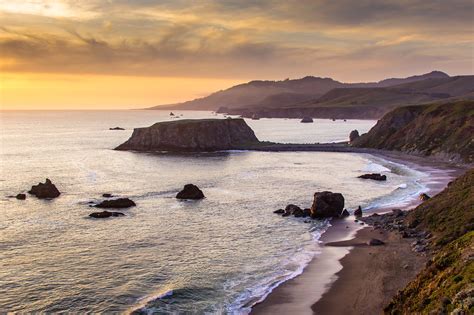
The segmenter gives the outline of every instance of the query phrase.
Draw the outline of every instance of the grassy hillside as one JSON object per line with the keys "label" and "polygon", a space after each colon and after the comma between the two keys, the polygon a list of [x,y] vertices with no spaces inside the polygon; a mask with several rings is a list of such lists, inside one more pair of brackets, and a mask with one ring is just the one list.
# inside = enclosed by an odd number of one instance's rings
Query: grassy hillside
{"label": "grassy hillside", "polygon": [[407,217],[408,223],[417,228],[428,231],[433,235],[431,241],[435,254],[416,278],[394,297],[392,301],[385,309],[386,314],[445,314],[456,310],[464,312],[459,314],[474,314],[474,188],[474,168],[464,175],[454,181],[442,192],[416,208]]}
{"label": "grassy hillside", "polygon": [[353,145],[359,147],[365,147],[401,151],[426,155],[433,155],[465,162],[474,162],[474,101],[459,101],[449,103],[401,107],[394,110],[387,114],[368,132],[355,141]]}

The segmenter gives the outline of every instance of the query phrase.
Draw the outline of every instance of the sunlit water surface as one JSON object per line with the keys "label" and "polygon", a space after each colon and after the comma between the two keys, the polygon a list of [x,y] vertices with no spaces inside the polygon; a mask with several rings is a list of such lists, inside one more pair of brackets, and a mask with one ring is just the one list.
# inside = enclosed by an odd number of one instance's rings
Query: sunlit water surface
{"label": "sunlit water surface", "polygon": [[[317,239],[327,226],[326,222],[305,223],[304,219],[284,218],[271,213],[291,202],[309,208],[314,192],[324,190],[343,192],[349,209],[359,205],[372,206],[411,197],[423,188],[417,181],[424,175],[405,167],[366,155],[342,153],[290,152],[276,153],[254,152],[227,152],[186,155],[159,155],[111,150],[129,138],[134,127],[148,126],[158,121],[171,120],[166,111],[115,111],[109,112],[1,112],[0,263],[0,311],[20,311],[123,312],[146,306],[143,310],[156,312],[231,313],[248,311],[250,305],[266,294],[277,284],[299,273],[319,250]],[[344,141],[353,128],[366,133],[375,121],[346,121],[317,120],[312,124],[301,124],[298,120],[263,119],[247,121],[261,140],[300,143]],[[92,211],[87,202],[101,200],[102,192],[132,198],[138,206],[124,211],[127,216],[101,220],[88,218]],[[48,201],[28,196],[24,202],[7,197],[27,190],[48,176],[62,192],[59,198]],[[177,201],[174,196],[186,182],[197,184],[208,198],[195,202]],[[374,170],[388,173],[388,182],[363,181],[356,178],[361,173]],[[210,112],[182,112],[185,118],[215,117]],[[116,125],[128,129],[124,131],[108,131]]]}

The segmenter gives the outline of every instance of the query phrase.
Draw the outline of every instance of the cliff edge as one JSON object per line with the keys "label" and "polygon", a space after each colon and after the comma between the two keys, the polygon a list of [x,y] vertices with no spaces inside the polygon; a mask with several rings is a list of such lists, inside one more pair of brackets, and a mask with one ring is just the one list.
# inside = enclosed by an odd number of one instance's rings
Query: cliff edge
{"label": "cliff edge", "polygon": [[135,128],[129,140],[117,147],[116,150],[155,151],[190,152],[200,152],[226,150],[236,149],[260,143],[253,131],[246,123],[243,119],[188,119],[165,122],[160,122],[145,128]]}
{"label": "cliff edge", "polygon": [[454,161],[468,163],[474,162],[474,141],[473,137],[474,131],[474,101],[459,101],[449,103],[413,106],[408,106],[395,109],[384,116],[371,130],[354,141],[353,146],[360,147],[402,151],[409,153],[446,158]]}

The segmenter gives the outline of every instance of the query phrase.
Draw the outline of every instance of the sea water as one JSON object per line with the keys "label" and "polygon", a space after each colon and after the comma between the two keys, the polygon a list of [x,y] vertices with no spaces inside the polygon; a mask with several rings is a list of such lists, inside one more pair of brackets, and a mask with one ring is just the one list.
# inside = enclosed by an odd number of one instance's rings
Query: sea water
{"label": "sea water", "polygon": [[[424,187],[418,182],[424,175],[404,166],[367,155],[348,153],[302,152],[223,152],[179,155],[113,151],[114,147],[128,139],[134,127],[146,127],[156,122],[186,118],[217,117],[211,112],[175,112],[178,118],[170,117],[166,111],[32,111],[28,112],[1,112],[0,241],[0,310],[26,312],[126,312],[139,309],[144,312],[171,313],[245,313],[279,284],[299,274],[319,250],[318,239],[328,226],[326,220],[305,223],[305,219],[278,216],[272,212],[291,203],[304,207],[310,207],[314,192],[326,190],[343,193],[347,209],[393,203],[414,197]],[[346,140],[351,130],[368,131],[376,121],[348,120],[315,120],[313,124],[302,124],[296,119],[247,120],[260,140],[294,143],[332,142]],[[103,192],[133,199],[138,206],[123,211],[126,216],[99,220],[87,217],[94,210],[88,203],[101,201]],[[29,195],[24,202],[10,197],[26,190],[47,177],[51,179],[63,194],[54,200],[39,200]],[[199,201],[178,201],[174,196],[186,183],[194,183],[204,191],[206,199]],[[365,181],[356,177],[372,170],[388,175],[387,182]],[[124,131],[110,131],[115,126],[125,127]]]}

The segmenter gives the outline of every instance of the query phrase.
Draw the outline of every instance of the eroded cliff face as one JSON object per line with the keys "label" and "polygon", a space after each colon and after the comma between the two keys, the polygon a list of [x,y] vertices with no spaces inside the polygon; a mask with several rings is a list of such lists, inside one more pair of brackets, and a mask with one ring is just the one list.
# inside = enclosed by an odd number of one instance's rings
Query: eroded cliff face
{"label": "eroded cliff face", "polygon": [[371,130],[354,141],[353,146],[391,150],[395,150],[430,156],[435,156],[456,161],[470,163],[474,162],[474,101],[460,101],[452,103],[402,107],[394,110],[384,116]]}
{"label": "eroded cliff face", "polygon": [[155,151],[190,152],[199,152],[225,150],[237,149],[260,143],[259,142],[253,131],[246,123],[243,119],[191,119],[157,123],[147,128],[136,128],[129,140],[117,147],[116,150]]}

